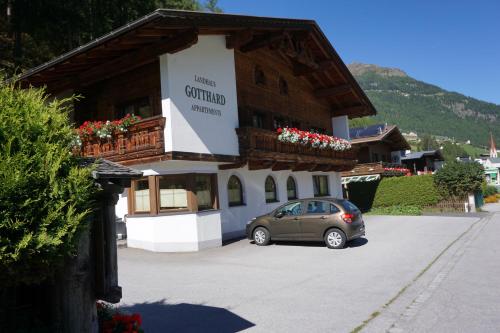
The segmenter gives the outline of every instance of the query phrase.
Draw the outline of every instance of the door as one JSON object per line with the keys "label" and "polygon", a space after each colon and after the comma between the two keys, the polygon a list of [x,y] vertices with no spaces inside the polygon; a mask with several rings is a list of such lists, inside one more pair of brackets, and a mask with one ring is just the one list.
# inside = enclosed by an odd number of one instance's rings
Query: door
{"label": "door", "polygon": [[315,200],[311,200],[307,202],[307,208],[305,212],[300,221],[301,235],[303,239],[318,240],[323,239],[323,233],[326,229],[329,222],[329,219],[332,213],[331,206],[335,207],[331,203],[327,201]]}
{"label": "door", "polygon": [[303,210],[303,203],[299,201],[295,201],[297,202],[292,202],[285,205],[276,210],[273,218],[270,223],[270,231],[272,239],[295,239],[299,238],[300,230],[300,225],[299,225]]}

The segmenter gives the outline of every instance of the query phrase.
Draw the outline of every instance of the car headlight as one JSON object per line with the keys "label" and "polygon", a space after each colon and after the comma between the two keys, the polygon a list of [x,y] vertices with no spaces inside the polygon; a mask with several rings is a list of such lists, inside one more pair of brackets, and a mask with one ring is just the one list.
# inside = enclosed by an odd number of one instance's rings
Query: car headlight
{"label": "car headlight", "polygon": [[256,220],[256,218],[252,218],[251,220],[246,223],[247,225],[251,223],[255,220]]}

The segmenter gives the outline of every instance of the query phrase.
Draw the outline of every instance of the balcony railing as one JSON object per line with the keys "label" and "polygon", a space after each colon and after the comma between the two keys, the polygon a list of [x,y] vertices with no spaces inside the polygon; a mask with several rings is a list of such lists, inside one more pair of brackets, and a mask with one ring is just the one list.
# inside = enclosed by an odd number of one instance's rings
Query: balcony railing
{"label": "balcony railing", "polygon": [[151,157],[162,155],[165,153],[164,142],[164,132],[165,118],[159,116],[148,118],[139,121],[128,128],[127,132],[117,132],[109,139],[100,139],[95,137],[82,141],[81,155],[88,157],[101,157],[109,160],[126,164],[132,164]]}
{"label": "balcony railing", "polygon": [[342,176],[346,177],[348,176],[352,176],[369,175],[378,174],[386,176],[399,176],[407,174],[409,171],[406,167],[400,164],[395,163],[383,162],[373,162],[371,163],[364,163],[358,164],[350,171],[342,173]]}
{"label": "balcony railing", "polygon": [[323,164],[330,165],[337,165],[339,169],[351,169],[354,165],[356,161],[356,150],[352,149],[345,151],[336,151],[329,149],[324,149],[308,147],[299,144],[280,142],[278,139],[278,134],[275,132],[258,128],[247,127],[237,128],[237,132],[239,139],[240,155],[249,158],[253,158],[272,159],[285,162],[287,161],[294,162]]}

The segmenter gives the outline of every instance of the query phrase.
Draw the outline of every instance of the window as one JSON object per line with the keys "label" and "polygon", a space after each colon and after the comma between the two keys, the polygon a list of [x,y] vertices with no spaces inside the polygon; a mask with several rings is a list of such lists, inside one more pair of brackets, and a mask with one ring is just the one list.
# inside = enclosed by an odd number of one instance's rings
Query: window
{"label": "window", "polygon": [[341,203],[345,210],[349,212],[358,212],[360,211],[359,208],[349,201],[347,200],[343,200]]}
{"label": "window", "polygon": [[372,156],[372,162],[379,162],[379,155],[377,153],[373,153]]}
{"label": "window", "polygon": [[144,180],[132,181],[131,192],[129,204],[131,214],[136,213],[146,213],[155,214],[176,211],[188,211],[195,212],[210,209],[217,209],[217,186],[215,174],[179,174],[176,175],[150,176]]}
{"label": "window", "polygon": [[287,126],[287,120],[286,122],[285,118],[279,116],[275,116],[277,117],[274,117],[273,122],[274,129],[282,128]]}
{"label": "window", "polygon": [[279,79],[278,83],[279,87],[279,91],[281,95],[288,95],[288,86],[287,82],[284,78],[280,76]]}
{"label": "window", "polygon": [[321,201],[309,201],[308,203],[307,210],[307,214],[328,214],[330,211],[329,203]]}
{"label": "window", "polygon": [[186,182],[186,175],[173,175],[171,176],[159,176],[159,206],[160,210],[181,209],[188,209],[188,196]]}
{"label": "window", "polygon": [[207,174],[197,174],[195,177],[195,183],[194,190],[196,197],[197,201],[198,211],[200,211],[214,208],[214,201],[215,197],[213,194],[212,180],[212,176]]}
{"label": "window", "polygon": [[276,185],[274,179],[270,176],[268,176],[265,181],[265,193],[266,203],[278,202],[277,201],[277,190]]}
{"label": "window", "polygon": [[266,78],[264,72],[260,67],[261,66],[255,66],[254,69],[254,80],[255,84],[260,85],[266,85]]}
{"label": "window", "polygon": [[227,187],[228,189],[228,198],[229,206],[239,206],[244,204],[243,197],[243,189],[242,184],[239,178],[238,177],[233,175],[229,179]]}
{"label": "window", "polygon": [[285,216],[294,216],[301,215],[302,213],[302,204],[299,202],[293,202],[281,207],[277,210],[276,209],[275,215],[282,214]]}
{"label": "window", "polygon": [[291,123],[291,127],[294,128],[300,129],[301,127],[301,123],[299,121],[293,120]]}
{"label": "window", "polygon": [[149,184],[148,179],[140,179],[142,180],[135,181],[133,185],[134,207],[134,212],[150,212],[150,197]]}
{"label": "window", "polygon": [[310,132],[315,133],[322,134],[326,134],[327,132],[325,128],[313,127],[311,127],[310,130]]}
{"label": "window", "polygon": [[117,107],[117,118],[121,118],[128,114],[133,114],[142,118],[148,118],[153,116],[153,111],[151,106],[149,97],[143,97],[138,99],[122,104]]}
{"label": "window", "polygon": [[333,204],[331,204],[330,207],[330,212],[331,214],[335,214],[341,211],[340,210],[337,206],[336,206]]}
{"label": "window", "polygon": [[327,196],[329,195],[328,184],[328,177],[326,176],[322,176],[316,175],[314,176],[313,177],[313,184],[314,196],[316,197]]}
{"label": "window", "polygon": [[256,128],[264,128],[264,121],[265,117],[263,114],[259,113],[254,113],[252,116],[252,126]]}
{"label": "window", "polygon": [[298,199],[297,198],[297,192],[296,183],[293,177],[291,176],[289,176],[287,180],[287,196],[288,200]]}

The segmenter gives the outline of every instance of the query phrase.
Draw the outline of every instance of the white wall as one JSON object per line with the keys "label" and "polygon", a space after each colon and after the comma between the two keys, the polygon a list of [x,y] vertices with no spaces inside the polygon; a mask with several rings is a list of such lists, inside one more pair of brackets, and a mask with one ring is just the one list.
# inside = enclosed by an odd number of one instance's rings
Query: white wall
{"label": "white wall", "polygon": [[124,189],[123,193],[120,194],[119,197],[117,204],[115,206],[115,214],[117,218],[119,218],[124,219],[126,214],[128,213],[128,193],[129,189]]}
{"label": "white wall", "polygon": [[[166,118],[165,135],[165,143],[166,151],[177,151],[212,154],[239,155],[238,142],[235,130],[238,126],[238,115],[234,58],[234,51],[226,48],[225,43],[225,36],[199,36],[198,43],[187,49],[173,54],[167,54],[160,56],[160,66],[162,105],[163,114]],[[201,89],[212,94],[218,94],[220,98],[206,100],[190,97],[192,91],[190,88]],[[211,112],[194,111],[200,109]]]}
{"label": "white wall", "polygon": [[206,248],[221,246],[222,242],[221,238],[220,211],[210,211],[212,212],[190,213],[149,217],[127,217],[127,247],[139,248],[157,252],[184,252],[197,251]]}
{"label": "white wall", "polygon": [[[341,178],[340,173],[334,172],[320,172],[316,173],[306,172],[292,172],[288,170],[278,171],[273,171],[269,169],[249,171],[247,167],[237,169],[220,171],[218,175],[219,197],[221,212],[223,239],[226,239],[243,235],[245,230],[246,222],[257,216],[266,214],[288,201],[287,197],[286,184],[288,176],[292,175],[296,180],[298,198],[309,198],[314,196],[312,177],[314,175],[327,175],[329,182],[329,192],[332,197],[342,198]],[[229,207],[228,202],[227,183],[231,175],[237,175],[244,186],[244,206]],[[278,188],[278,203],[266,203],[264,187],[265,180],[268,175],[273,176]]]}
{"label": "white wall", "polygon": [[350,139],[349,132],[349,126],[348,117],[346,116],[338,116],[340,117],[336,117],[332,118],[332,124],[333,136],[346,139],[348,140]]}

